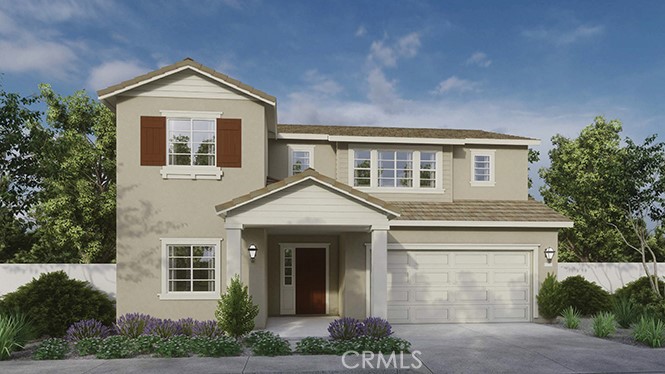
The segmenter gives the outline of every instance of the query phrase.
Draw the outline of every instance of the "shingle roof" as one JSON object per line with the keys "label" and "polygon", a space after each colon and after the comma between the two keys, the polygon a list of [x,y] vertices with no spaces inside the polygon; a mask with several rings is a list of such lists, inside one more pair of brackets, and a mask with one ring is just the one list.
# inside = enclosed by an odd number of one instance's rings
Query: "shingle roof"
{"label": "shingle roof", "polygon": [[319,134],[343,136],[357,136],[390,137],[425,138],[452,139],[492,139],[515,140],[536,140],[536,139],[480,130],[436,128],[421,128],[387,127],[347,126],[319,125],[278,124],[277,128],[279,133],[312,134]]}
{"label": "shingle roof", "polygon": [[542,203],[534,200],[515,201],[497,200],[460,200],[453,202],[413,202],[409,201],[391,202],[402,211],[399,220],[410,220],[463,221],[501,221],[524,222],[570,222],[570,220]]}
{"label": "shingle roof", "polygon": [[365,193],[329,177],[319,173],[313,169],[310,168],[300,173],[295,175],[269,184],[264,187],[215,206],[215,208],[218,214],[222,213],[266,195],[268,195],[276,190],[280,190],[308,178],[312,178],[345,192],[360,200],[364,200],[368,203],[388,212],[395,216],[400,214],[400,210],[395,206],[382,200]]}
{"label": "shingle roof", "polygon": [[101,97],[148,80],[154,77],[167,73],[185,66],[189,66],[209,74],[214,77],[236,86],[241,89],[251,93],[270,102],[277,102],[275,97],[248,85],[206,66],[203,65],[190,58],[186,58],[174,64],[166,66],[154,71],[97,91],[97,95]]}

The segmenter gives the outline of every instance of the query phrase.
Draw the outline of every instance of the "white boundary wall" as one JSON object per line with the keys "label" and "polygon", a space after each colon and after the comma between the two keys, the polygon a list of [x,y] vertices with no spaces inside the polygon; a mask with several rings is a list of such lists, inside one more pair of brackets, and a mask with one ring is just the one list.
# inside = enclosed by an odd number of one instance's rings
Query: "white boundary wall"
{"label": "white boundary wall", "polygon": [[33,278],[37,278],[42,274],[62,270],[71,278],[90,282],[96,288],[108,294],[115,299],[116,295],[116,264],[0,264],[0,297],[8,293],[15,291],[20,286],[30,282]]}
{"label": "white boundary wall", "polygon": [[[558,263],[557,279],[560,281],[570,276],[581,275],[586,279],[596,283],[608,291],[612,293],[626,284],[639,278],[645,275],[642,263]],[[661,277],[665,275],[665,263],[658,263],[658,273]],[[653,264],[648,264],[652,273],[653,275]]]}

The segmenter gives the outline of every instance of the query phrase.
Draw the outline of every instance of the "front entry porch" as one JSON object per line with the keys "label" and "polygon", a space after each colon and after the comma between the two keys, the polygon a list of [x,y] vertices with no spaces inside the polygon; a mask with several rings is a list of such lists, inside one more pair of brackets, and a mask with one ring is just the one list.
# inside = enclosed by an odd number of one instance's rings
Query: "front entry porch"
{"label": "front entry porch", "polygon": [[265,329],[279,335],[284,338],[323,337],[328,336],[327,328],[331,322],[340,317],[336,316],[280,316],[278,317],[269,317]]}

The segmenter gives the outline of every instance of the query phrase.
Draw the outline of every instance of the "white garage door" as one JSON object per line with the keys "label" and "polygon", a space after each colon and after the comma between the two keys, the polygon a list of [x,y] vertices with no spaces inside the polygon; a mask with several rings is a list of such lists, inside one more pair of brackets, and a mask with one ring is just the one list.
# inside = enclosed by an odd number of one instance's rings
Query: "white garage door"
{"label": "white garage door", "polygon": [[526,251],[500,251],[490,252],[470,251],[394,250],[388,252],[388,320],[394,323],[494,322],[529,322],[531,317],[531,267],[531,253]]}

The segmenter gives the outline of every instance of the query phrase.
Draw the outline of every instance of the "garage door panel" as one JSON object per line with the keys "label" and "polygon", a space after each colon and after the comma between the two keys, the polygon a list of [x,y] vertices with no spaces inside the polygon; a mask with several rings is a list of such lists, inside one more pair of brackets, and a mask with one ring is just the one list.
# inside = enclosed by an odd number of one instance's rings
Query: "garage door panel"
{"label": "garage door panel", "polygon": [[528,271],[512,271],[508,272],[494,272],[494,285],[503,284],[512,284],[525,285],[529,283],[528,275]]}
{"label": "garage door panel", "polygon": [[489,279],[489,273],[486,271],[461,271],[457,273],[457,283],[464,283],[469,285],[480,284],[484,284],[488,283]]}
{"label": "garage door panel", "polygon": [[514,251],[496,252],[466,251],[401,250],[389,252],[388,297],[388,317],[391,322],[398,323],[490,322],[506,322],[529,321],[531,317],[531,256],[529,252]]}
{"label": "garage door panel", "polygon": [[424,290],[422,291],[414,291],[414,298],[411,300],[418,302],[425,302],[438,303],[445,302],[449,301],[449,292],[446,290]]}
{"label": "garage door panel", "polygon": [[489,265],[489,254],[475,253],[477,254],[461,254],[457,253],[459,254],[455,254],[455,265]]}
{"label": "garage door panel", "polygon": [[432,284],[441,285],[445,285],[449,283],[449,273],[447,272],[421,271],[423,272],[415,272],[413,277],[415,285],[427,285]]}

